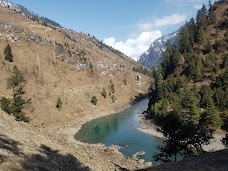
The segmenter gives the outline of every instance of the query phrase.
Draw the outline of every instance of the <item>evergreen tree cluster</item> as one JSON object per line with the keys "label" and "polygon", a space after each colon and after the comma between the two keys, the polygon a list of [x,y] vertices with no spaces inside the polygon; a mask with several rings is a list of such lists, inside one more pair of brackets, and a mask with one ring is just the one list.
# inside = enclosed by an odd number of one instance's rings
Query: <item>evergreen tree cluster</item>
{"label": "evergreen tree cluster", "polygon": [[[147,113],[147,117],[154,120],[161,128],[161,130],[167,138],[164,145],[159,148],[161,152],[155,155],[155,159],[162,161],[170,161],[174,158],[176,160],[177,155],[185,155],[193,152],[188,147],[194,147],[194,153],[199,153],[203,152],[201,147],[208,142],[211,137],[211,132],[219,128],[228,128],[228,82],[227,49],[219,49],[217,44],[226,45],[226,31],[223,39],[212,41],[207,28],[213,21],[215,6],[209,2],[209,10],[204,4],[198,12],[196,19],[192,19],[181,27],[179,34],[179,43],[174,47],[168,39],[161,64],[153,75],[155,79],[153,84],[150,89],[151,93],[151,97]],[[217,3],[223,3],[219,1],[215,4],[217,9]]]}

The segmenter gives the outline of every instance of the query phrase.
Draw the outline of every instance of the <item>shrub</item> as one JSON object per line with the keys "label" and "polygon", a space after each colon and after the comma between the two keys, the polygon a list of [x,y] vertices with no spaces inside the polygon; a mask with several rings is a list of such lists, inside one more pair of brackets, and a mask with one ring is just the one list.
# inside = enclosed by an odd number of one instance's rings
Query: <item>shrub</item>
{"label": "shrub", "polygon": [[113,94],[111,97],[113,104],[115,102],[116,98]]}
{"label": "shrub", "polygon": [[110,85],[109,86],[111,93],[115,93],[115,90],[114,85],[111,79],[110,81]]}
{"label": "shrub", "polygon": [[107,94],[105,88],[103,88],[101,94],[105,99],[107,96]]}
{"label": "shrub", "polygon": [[56,108],[59,109],[61,109],[62,105],[62,102],[59,96],[56,103]]}
{"label": "shrub", "polygon": [[125,86],[126,84],[127,86],[127,81],[125,77],[123,81]]}
{"label": "shrub", "polygon": [[18,112],[20,113],[15,113],[14,116],[15,116],[17,121],[29,122],[30,121],[30,117],[27,117],[24,112]]}
{"label": "shrub", "polygon": [[1,109],[7,113],[10,114],[11,113],[9,107],[9,106],[11,103],[12,102],[8,99],[4,97],[2,97],[0,101],[1,105]]}
{"label": "shrub", "polygon": [[92,102],[95,106],[97,104],[97,100],[98,101],[96,96],[92,96],[91,100],[91,104]]}

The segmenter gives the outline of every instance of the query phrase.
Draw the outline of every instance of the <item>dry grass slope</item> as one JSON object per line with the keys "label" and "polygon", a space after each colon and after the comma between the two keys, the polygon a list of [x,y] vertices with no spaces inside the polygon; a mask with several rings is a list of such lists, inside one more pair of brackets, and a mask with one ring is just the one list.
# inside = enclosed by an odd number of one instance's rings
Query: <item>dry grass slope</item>
{"label": "dry grass slope", "polygon": [[[74,32],[70,30],[59,28],[53,29],[31,20],[20,14],[12,10],[6,8],[0,7],[0,97],[12,97],[11,89],[7,89],[6,80],[9,76],[15,64],[22,71],[26,80],[25,89],[27,98],[32,98],[32,103],[25,108],[25,112],[30,116],[31,120],[30,124],[20,123],[16,122],[13,117],[9,116],[1,112],[0,149],[0,156],[6,156],[0,166],[0,170],[64,170],[68,170],[75,165],[85,168],[85,164],[94,170],[113,170],[121,166],[132,169],[136,168],[137,162],[125,159],[122,154],[115,152],[110,153],[104,152],[105,147],[88,145],[79,143],[74,140],[73,136],[83,123],[91,119],[96,117],[113,113],[129,105],[134,97],[147,92],[149,77],[143,76],[138,82],[136,79],[138,73],[132,71],[132,67],[138,65],[125,56],[117,54],[113,51],[103,46],[94,38],[87,35]],[[7,43],[11,45],[13,56],[12,64],[5,60],[3,55],[4,49]],[[56,108],[56,101],[59,96],[63,103],[61,110]],[[114,83],[115,92],[109,95],[110,87],[110,79]],[[90,101],[92,96],[96,96],[98,100],[97,105],[93,105]],[[104,87],[107,92],[107,99],[100,94]],[[112,94],[117,99],[112,103]],[[70,163],[65,163],[69,159]],[[123,82],[126,78],[126,84]]]}

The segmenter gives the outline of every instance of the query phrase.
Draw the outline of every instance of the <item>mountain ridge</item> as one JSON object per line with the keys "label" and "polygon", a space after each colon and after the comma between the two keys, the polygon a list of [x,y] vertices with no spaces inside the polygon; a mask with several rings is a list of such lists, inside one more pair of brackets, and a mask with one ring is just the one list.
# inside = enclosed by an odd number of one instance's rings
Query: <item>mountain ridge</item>
{"label": "mountain ridge", "polygon": [[52,25],[56,27],[63,27],[60,24],[52,20],[45,17],[40,16],[29,10],[25,7],[21,5],[12,3],[10,1],[4,0],[0,0],[0,6],[2,6],[6,8],[8,8],[20,13],[21,14],[35,21],[35,20],[38,21],[42,21],[44,25],[45,24],[49,24]]}
{"label": "mountain ridge", "polygon": [[176,44],[178,41],[178,32],[180,31],[176,31],[166,35],[165,35],[157,39],[152,43],[147,51],[141,55],[138,61],[141,65],[142,64],[147,67],[150,68],[158,66],[161,61],[162,55],[166,48],[166,43],[168,39],[174,44]]}

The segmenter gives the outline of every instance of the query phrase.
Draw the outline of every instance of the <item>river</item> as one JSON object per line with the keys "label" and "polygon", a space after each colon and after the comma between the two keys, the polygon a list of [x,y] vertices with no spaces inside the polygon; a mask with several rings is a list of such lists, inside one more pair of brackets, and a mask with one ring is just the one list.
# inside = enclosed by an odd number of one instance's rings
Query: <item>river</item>
{"label": "river", "polygon": [[139,123],[139,119],[140,119],[138,114],[141,114],[147,108],[149,99],[146,98],[126,109],[121,112],[107,116],[101,117],[90,121],[84,124],[78,133],[76,133],[75,138],[80,141],[93,144],[97,143],[101,143],[107,145],[107,146],[112,145],[119,145],[122,147],[119,151],[123,153],[126,157],[130,157],[134,154],[139,151],[145,151],[145,155],[138,157],[146,160],[144,161],[151,161],[155,164],[152,157],[157,150],[156,147],[162,143],[161,139],[148,134],[143,133],[137,129],[142,125]]}

